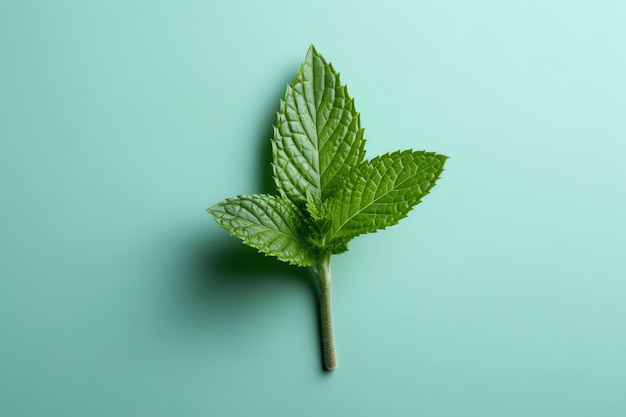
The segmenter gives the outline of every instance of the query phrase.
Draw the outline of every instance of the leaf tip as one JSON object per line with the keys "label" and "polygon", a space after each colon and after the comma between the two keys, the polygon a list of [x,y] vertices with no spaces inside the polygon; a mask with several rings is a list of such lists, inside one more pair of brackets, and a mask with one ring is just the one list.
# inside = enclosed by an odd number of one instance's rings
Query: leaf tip
{"label": "leaf tip", "polygon": [[215,217],[217,216],[219,209],[219,204],[217,204],[205,209],[205,211]]}

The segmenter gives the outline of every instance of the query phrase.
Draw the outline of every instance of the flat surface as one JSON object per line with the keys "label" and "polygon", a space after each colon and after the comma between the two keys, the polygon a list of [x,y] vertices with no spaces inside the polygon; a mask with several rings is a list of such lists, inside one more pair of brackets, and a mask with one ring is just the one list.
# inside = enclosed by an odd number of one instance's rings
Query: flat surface
{"label": "flat surface", "polygon": [[[351,2],[75,1],[4,1],[0,6],[0,413],[8,417],[245,416],[614,417],[626,416],[626,76],[626,7],[621,1],[501,1]],[[267,191],[269,138],[279,100],[311,43],[340,71],[361,113],[369,156],[404,148],[427,149],[452,156],[437,188],[399,226],[354,240],[349,252],[333,259],[334,312],[339,368],[331,374],[321,371],[314,292],[305,270],[286,267],[246,249],[217,226],[203,209],[229,196]]]}

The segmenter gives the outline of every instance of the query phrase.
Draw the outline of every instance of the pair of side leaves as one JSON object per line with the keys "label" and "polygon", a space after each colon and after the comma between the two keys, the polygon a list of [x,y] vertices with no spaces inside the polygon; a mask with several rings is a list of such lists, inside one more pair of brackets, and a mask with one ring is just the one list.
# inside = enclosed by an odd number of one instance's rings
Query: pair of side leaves
{"label": "pair of side leaves", "polygon": [[364,138],[359,115],[345,85],[341,85],[339,75],[329,63],[311,46],[295,78],[287,88],[285,99],[281,100],[272,141],[273,157],[273,172],[278,195],[258,194],[230,198],[208,209],[219,225],[261,252],[293,265],[311,268],[320,287],[320,317],[324,366],[330,370],[337,366],[333,340],[330,299],[330,256],[348,251],[348,241],[359,235],[376,231],[398,223],[432,188],[442,172],[447,156],[430,152],[406,150],[384,154],[365,161]]}

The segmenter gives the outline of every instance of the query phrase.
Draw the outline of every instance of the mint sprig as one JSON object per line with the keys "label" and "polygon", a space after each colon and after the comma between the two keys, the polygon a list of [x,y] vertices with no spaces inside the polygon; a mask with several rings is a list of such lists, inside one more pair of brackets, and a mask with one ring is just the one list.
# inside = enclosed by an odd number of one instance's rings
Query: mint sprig
{"label": "mint sprig", "polygon": [[258,194],[228,199],[208,209],[219,225],[244,242],[265,254],[294,265],[310,267],[320,287],[320,301],[323,360],[327,369],[334,369],[337,365],[334,347],[331,314],[331,280],[330,263],[331,255],[347,251],[349,241],[358,235],[375,232],[398,223],[428,193],[442,173],[447,156],[430,152],[406,150],[385,154],[365,162],[364,140],[359,115],[345,85],[341,85],[339,75],[327,61],[311,46],[295,78],[287,88],[285,99],[281,101],[272,141],[274,178],[279,195]]}

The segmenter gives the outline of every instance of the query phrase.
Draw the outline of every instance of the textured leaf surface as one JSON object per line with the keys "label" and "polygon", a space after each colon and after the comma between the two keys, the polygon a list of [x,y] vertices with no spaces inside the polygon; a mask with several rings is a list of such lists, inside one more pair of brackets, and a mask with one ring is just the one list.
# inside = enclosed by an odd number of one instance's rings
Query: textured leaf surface
{"label": "textured leaf surface", "polygon": [[415,152],[409,150],[383,155],[361,163],[358,168],[347,176],[337,194],[331,201],[332,227],[330,239],[348,239],[364,233],[372,232],[395,224],[407,215],[414,205],[418,204],[434,185],[443,170],[446,156],[421,151]]}
{"label": "textured leaf surface", "polygon": [[300,205],[305,203],[309,194],[324,200],[335,192],[343,176],[362,161],[364,156],[363,130],[360,126],[360,118],[354,107],[354,100],[348,96],[346,87],[340,84],[339,75],[311,45],[305,60],[293,81],[287,88],[285,99],[281,101],[272,141],[274,178],[280,192],[296,204]]}
{"label": "textured leaf surface", "polygon": [[274,256],[283,261],[302,266],[310,266],[313,262],[313,258],[302,236],[304,226],[298,211],[290,202],[282,198],[269,195],[251,195],[228,199],[206,210],[212,214],[219,225],[230,231],[232,235],[241,238],[245,244],[251,246],[268,255]]}

